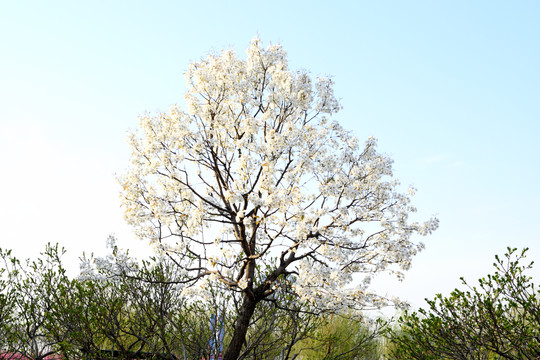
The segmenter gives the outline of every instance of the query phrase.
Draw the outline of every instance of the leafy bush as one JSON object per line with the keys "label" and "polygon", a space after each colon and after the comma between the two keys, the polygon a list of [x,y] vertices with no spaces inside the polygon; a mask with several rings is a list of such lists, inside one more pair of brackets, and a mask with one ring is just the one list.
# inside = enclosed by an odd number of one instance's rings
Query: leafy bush
{"label": "leafy bush", "polygon": [[515,359],[540,359],[540,293],[532,282],[532,278],[526,274],[533,264],[522,265],[527,249],[520,252],[515,249],[508,248],[508,252],[502,258],[496,256],[494,273],[480,279],[477,286],[471,286],[462,278],[467,290],[456,289],[447,298],[439,294],[432,300],[428,300],[429,310],[420,309],[418,312],[406,313],[398,320],[399,328],[393,330],[390,335],[392,347],[391,357],[395,359],[490,359],[494,358]]}

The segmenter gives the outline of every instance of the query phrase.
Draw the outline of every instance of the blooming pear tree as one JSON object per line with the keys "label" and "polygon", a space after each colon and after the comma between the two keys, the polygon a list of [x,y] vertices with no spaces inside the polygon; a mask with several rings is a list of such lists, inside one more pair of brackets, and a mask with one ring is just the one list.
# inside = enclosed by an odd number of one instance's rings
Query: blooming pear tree
{"label": "blooming pear tree", "polygon": [[392,159],[376,151],[376,141],[371,137],[364,144],[330,118],[342,108],[334,95],[332,79],[324,77],[313,79],[308,72],[289,70],[285,51],[277,44],[265,48],[256,37],[248,48],[246,60],[238,58],[233,51],[223,51],[191,64],[187,74],[186,111],[174,105],[168,113],[140,117],[140,133],[130,135],[132,157],[128,171],[120,179],[123,186],[122,199],[126,218],[141,238],[149,240],[160,251],[169,255],[184,272],[186,288],[195,288],[208,281],[220,282],[227,290],[241,294],[242,303],[236,320],[234,333],[225,354],[225,359],[237,359],[253,313],[259,302],[270,299],[285,286],[299,299],[321,309],[360,308],[378,307],[385,304],[384,299],[368,292],[369,281],[374,274],[387,270],[399,274],[409,267],[412,258],[423,246],[411,238],[414,234],[427,235],[438,226],[436,218],[420,224],[407,219],[416,209],[410,204],[410,194],[399,192],[399,183],[392,175]]}

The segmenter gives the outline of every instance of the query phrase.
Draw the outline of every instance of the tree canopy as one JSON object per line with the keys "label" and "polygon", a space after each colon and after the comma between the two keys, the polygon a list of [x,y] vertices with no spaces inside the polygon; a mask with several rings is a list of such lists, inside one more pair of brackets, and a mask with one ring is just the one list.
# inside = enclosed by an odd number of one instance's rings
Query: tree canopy
{"label": "tree canopy", "polygon": [[363,143],[330,118],[341,109],[333,91],[333,81],[327,77],[312,78],[307,71],[289,69],[286,53],[279,44],[264,48],[256,37],[247,50],[247,59],[239,59],[231,49],[190,64],[187,73],[186,111],[174,105],[169,112],[140,117],[140,133],[130,136],[132,155],[128,171],[120,179],[123,186],[122,200],[127,221],[135,227],[138,235],[169,256],[184,273],[186,289],[203,288],[210,282],[218,282],[225,290],[242,294],[242,305],[238,311],[234,334],[225,355],[226,360],[238,358],[255,307],[262,301],[276,301],[279,291],[288,291],[297,299],[319,309],[367,308],[385,305],[385,299],[370,292],[368,288],[371,277],[379,272],[391,269],[399,274],[410,266],[411,259],[422,247],[411,235],[427,235],[439,225],[435,218],[423,223],[411,222],[408,215],[416,210],[410,203],[410,194],[401,192],[392,172],[392,159],[377,151],[375,138],[370,138]]}

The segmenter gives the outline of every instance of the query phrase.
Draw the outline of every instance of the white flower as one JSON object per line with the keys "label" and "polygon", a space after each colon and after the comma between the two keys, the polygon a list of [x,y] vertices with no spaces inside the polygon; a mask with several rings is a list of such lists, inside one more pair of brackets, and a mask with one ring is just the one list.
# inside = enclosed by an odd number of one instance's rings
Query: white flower
{"label": "white flower", "polygon": [[[237,291],[258,284],[285,259],[292,259],[288,269],[298,273],[296,282],[292,285],[298,296],[320,306],[379,306],[386,301],[367,292],[371,275],[359,285],[354,282],[356,273],[369,274],[392,269],[408,269],[412,258],[422,247],[414,242],[413,234],[426,235],[438,227],[437,218],[424,223],[410,223],[408,214],[415,211],[408,198],[414,194],[413,188],[403,195],[392,173],[392,159],[377,151],[377,140],[371,137],[363,144],[330,117],[342,108],[334,94],[332,78],[324,77],[313,79],[308,72],[290,70],[285,52],[279,44],[263,48],[259,39],[255,38],[248,49],[246,59],[238,58],[232,50],[213,55],[192,64],[186,74],[188,89],[186,96],[187,112],[174,105],[166,114],[148,115],[140,117],[140,135],[129,136],[132,155],[129,170],[120,180],[123,187],[122,202],[128,222],[135,227],[138,236],[156,244],[156,250],[179,254],[178,263],[193,278],[212,273],[212,280]],[[245,281],[248,262],[254,265],[254,285]]]}

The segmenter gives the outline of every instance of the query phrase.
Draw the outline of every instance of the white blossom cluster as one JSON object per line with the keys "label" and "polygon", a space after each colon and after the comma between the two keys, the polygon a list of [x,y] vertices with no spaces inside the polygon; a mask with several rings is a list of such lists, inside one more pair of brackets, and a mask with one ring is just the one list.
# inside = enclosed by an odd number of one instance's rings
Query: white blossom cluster
{"label": "white blossom cluster", "polygon": [[[256,37],[248,48],[246,60],[239,59],[233,51],[224,51],[193,63],[186,74],[189,89],[186,95],[187,111],[175,105],[169,112],[140,117],[140,134],[132,134],[129,139],[132,155],[129,171],[120,178],[125,217],[141,238],[149,240],[158,250],[175,257],[178,264],[190,274],[193,282],[209,276],[236,291],[259,290],[268,296],[288,280],[298,297],[321,306],[379,306],[384,300],[368,292],[369,279],[378,272],[393,269],[400,276],[400,270],[409,269],[412,257],[424,246],[411,240],[413,234],[426,235],[438,227],[437,218],[421,224],[409,221],[409,214],[415,212],[408,196],[398,191],[399,182],[392,177],[392,159],[376,151],[376,139],[370,138],[363,144],[329,117],[341,109],[334,95],[332,79],[322,77],[314,80],[306,71],[289,70],[285,51],[278,44],[264,48]],[[352,287],[356,274],[366,278],[360,285]]]}
{"label": "white blossom cluster", "polygon": [[81,261],[80,268],[79,279],[84,280],[106,280],[112,275],[120,275],[130,273],[138,269],[138,264],[136,260],[130,256],[128,252],[120,250],[117,246],[117,238],[113,235],[109,235],[107,239],[106,246],[111,252],[104,257],[94,257],[93,254],[89,256],[84,255]]}

